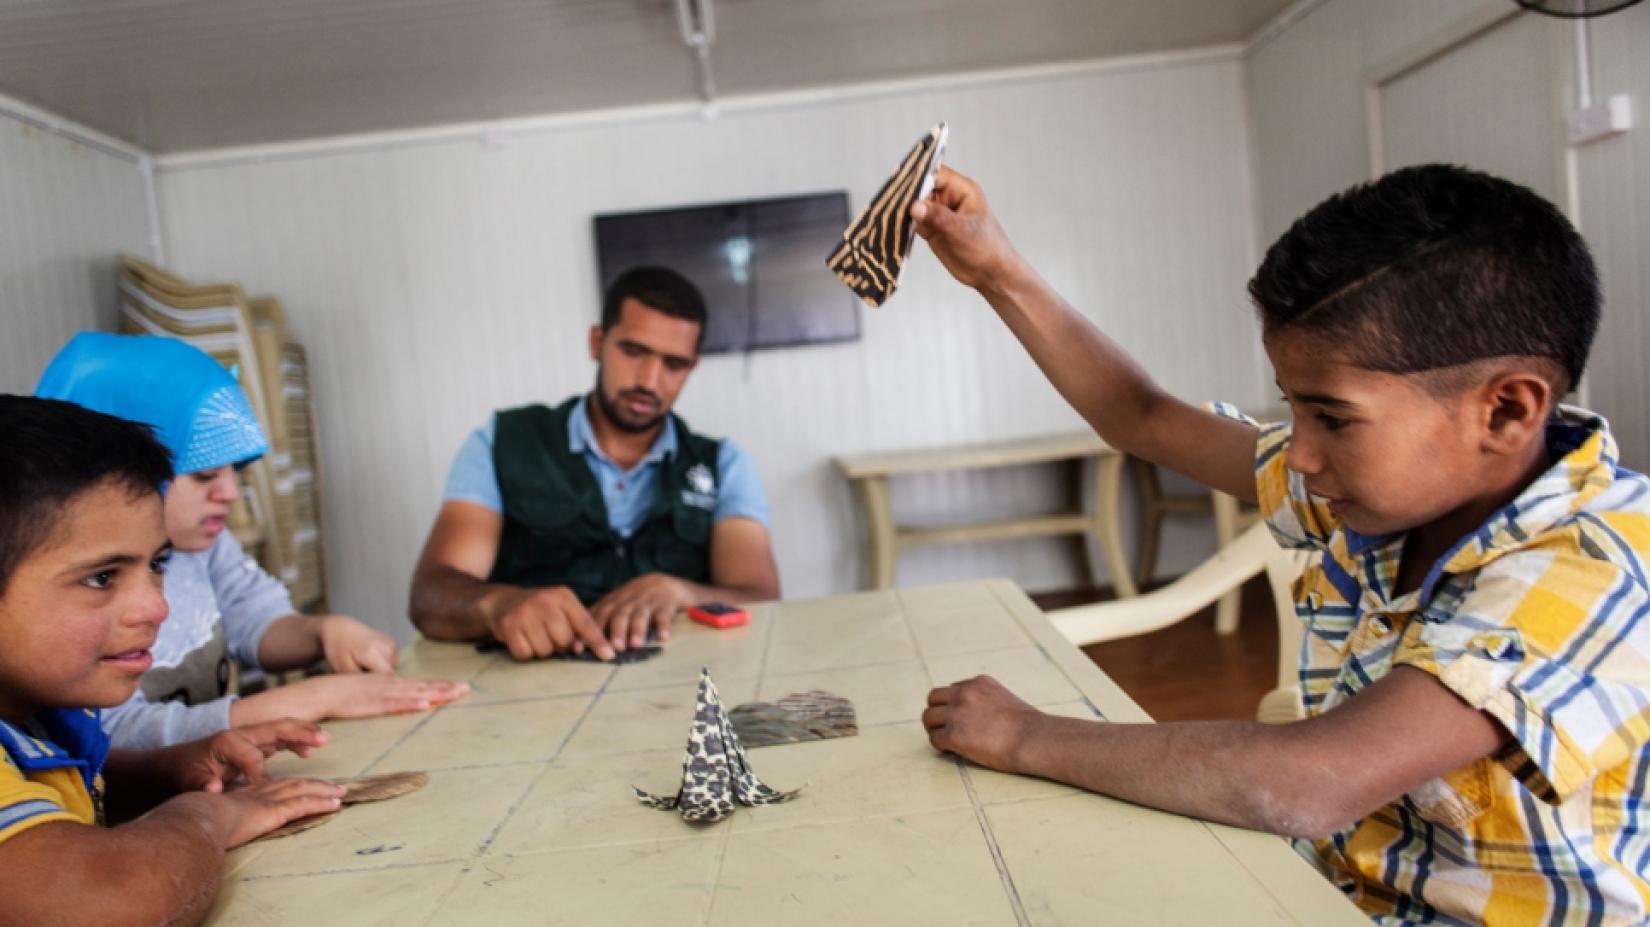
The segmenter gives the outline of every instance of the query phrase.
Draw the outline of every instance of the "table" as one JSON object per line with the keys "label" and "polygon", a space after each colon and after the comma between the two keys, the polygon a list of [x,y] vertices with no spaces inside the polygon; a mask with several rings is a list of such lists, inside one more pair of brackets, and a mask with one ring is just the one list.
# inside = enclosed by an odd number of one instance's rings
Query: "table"
{"label": "table", "polygon": [[[896,558],[901,551],[915,546],[1061,535],[1093,535],[1101,544],[1115,592],[1124,598],[1136,594],[1135,578],[1123,551],[1118,505],[1124,456],[1089,431],[1038,438],[836,458],[837,468],[856,489],[864,509],[867,526],[867,581],[871,589],[893,588]],[[889,486],[890,477],[953,470],[980,469],[1070,461],[1071,507],[1067,512],[930,528],[901,527],[894,522]],[[1093,513],[1082,512],[1082,485],[1084,469],[1091,462],[1095,469],[1096,501]],[[1078,548],[1081,571],[1095,584],[1085,548]]]}
{"label": "table", "polygon": [[[561,662],[522,665],[466,646],[417,642],[402,657],[407,673],[465,678],[474,686],[468,699],[428,714],[327,724],[334,740],[308,761],[276,757],[279,772],[332,776],[405,770],[429,771],[427,788],[391,802],[353,806],[319,829],[233,851],[212,920],[215,924],[404,925],[486,924],[809,925],[877,924],[1028,925],[1083,923],[1368,925],[1361,914],[1278,838],[1152,811],[1044,781],[997,774],[933,752],[917,719],[928,687],[988,671],[1038,706],[1077,716],[1146,723],[1147,716],[1055,630],[1012,582],[993,580],[759,605],[747,627],[719,632],[682,622],[662,657],[623,667]],[[751,750],[752,766],[774,788],[808,787],[790,804],[741,809],[728,821],[702,829],[635,802],[628,787],[674,792],[701,666],[709,666],[727,705],[819,687],[853,700],[863,729],[858,737]]]}

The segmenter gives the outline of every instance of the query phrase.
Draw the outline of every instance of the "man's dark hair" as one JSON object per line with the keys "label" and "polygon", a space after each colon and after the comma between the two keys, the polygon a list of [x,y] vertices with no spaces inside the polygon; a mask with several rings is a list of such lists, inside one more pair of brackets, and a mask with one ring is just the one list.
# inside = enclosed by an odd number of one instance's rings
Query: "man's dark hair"
{"label": "man's dark hair", "polygon": [[0,394],[0,597],[4,594],[16,569],[51,538],[65,507],[79,494],[108,483],[128,489],[134,499],[156,491],[173,476],[170,452],[155,439],[149,426],[96,412],[69,402]]}
{"label": "man's dark hair", "polygon": [[665,315],[699,324],[700,328],[696,347],[703,344],[707,311],[702,295],[695,285],[679,273],[664,267],[645,266],[628,269],[612,282],[605,293],[601,323],[602,330],[607,331],[619,322],[623,301],[632,298]]}
{"label": "man's dark hair", "polygon": [[1524,186],[1448,164],[1405,168],[1329,198],[1302,217],[1269,249],[1249,288],[1266,335],[1292,328],[1313,333],[1363,368],[1397,374],[1431,371],[1499,357],[1536,357],[1550,360],[1563,379],[1553,384],[1560,395],[1572,388],[1582,375],[1599,319],[1601,301],[1594,263],[1579,233],[1554,206]]}

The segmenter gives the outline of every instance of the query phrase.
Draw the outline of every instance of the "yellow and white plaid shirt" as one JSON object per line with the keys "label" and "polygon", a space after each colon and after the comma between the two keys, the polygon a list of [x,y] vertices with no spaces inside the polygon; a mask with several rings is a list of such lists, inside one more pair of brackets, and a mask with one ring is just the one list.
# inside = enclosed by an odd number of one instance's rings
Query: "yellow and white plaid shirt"
{"label": "yellow and white plaid shirt", "polygon": [[1305,492],[1303,479],[1284,466],[1291,426],[1264,426],[1257,444],[1259,504],[1277,540],[1286,546],[1322,552],[1295,587],[1297,609],[1304,625],[1300,675],[1306,711],[1312,716],[1334,708],[1402,663],[1431,673],[1466,702],[1496,718],[1514,738],[1512,746],[1414,790],[1329,838],[1298,846],[1379,923],[1596,925],[1644,923],[1650,910],[1650,619],[1650,479],[1618,468],[1616,446],[1601,416],[1566,408],[1547,430],[1554,465],[1434,565],[1417,591],[1394,595],[1403,537],[1361,537]]}

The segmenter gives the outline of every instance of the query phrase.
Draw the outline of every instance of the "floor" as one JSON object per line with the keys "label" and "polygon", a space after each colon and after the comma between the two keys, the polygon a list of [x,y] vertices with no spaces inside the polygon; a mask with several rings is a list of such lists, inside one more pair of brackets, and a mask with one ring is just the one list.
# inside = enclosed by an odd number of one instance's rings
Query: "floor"
{"label": "floor", "polygon": [[[1088,646],[1084,652],[1156,720],[1252,720],[1261,697],[1275,685],[1277,652],[1276,619],[1265,577],[1258,577],[1244,587],[1242,615],[1238,632],[1224,637],[1214,632],[1213,606],[1172,627],[1151,634]],[[1032,594],[1031,598],[1045,611],[1113,598],[1109,588]]]}

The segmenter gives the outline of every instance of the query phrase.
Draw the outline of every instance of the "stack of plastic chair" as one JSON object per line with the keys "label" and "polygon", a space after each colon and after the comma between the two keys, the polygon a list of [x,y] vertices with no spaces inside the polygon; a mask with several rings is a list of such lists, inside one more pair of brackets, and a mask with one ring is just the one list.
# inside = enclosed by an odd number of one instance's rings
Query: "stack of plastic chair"
{"label": "stack of plastic chair", "polygon": [[[119,279],[120,324],[122,331],[175,337],[192,343],[238,374],[238,378],[271,441],[273,452],[244,469],[245,509],[232,513],[230,525],[244,546],[271,573],[292,589],[301,581],[294,540],[298,519],[290,457],[282,448],[282,434],[273,411],[282,394],[270,390],[271,377],[259,349],[253,313],[240,287],[232,284],[196,285],[131,255],[122,255]],[[325,597],[323,592],[304,602],[294,601],[302,607]]]}
{"label": "stack of plastic chair", "polygon": [[271,429],[278,474],[284,471],[286,484],[279,488],[290,502],[290,521],[284,521],[284,508],[277,516],[292,530],[282,532],[290,558],[288,562],[295,574],[288,584],[294,603],[303,611],[325,611],[327,606],[323,548],[321,543],[320,464],[309,381],[307,353],[291,335],[279,302],[274,296],[248,299],[266,396],[270,397]]}

